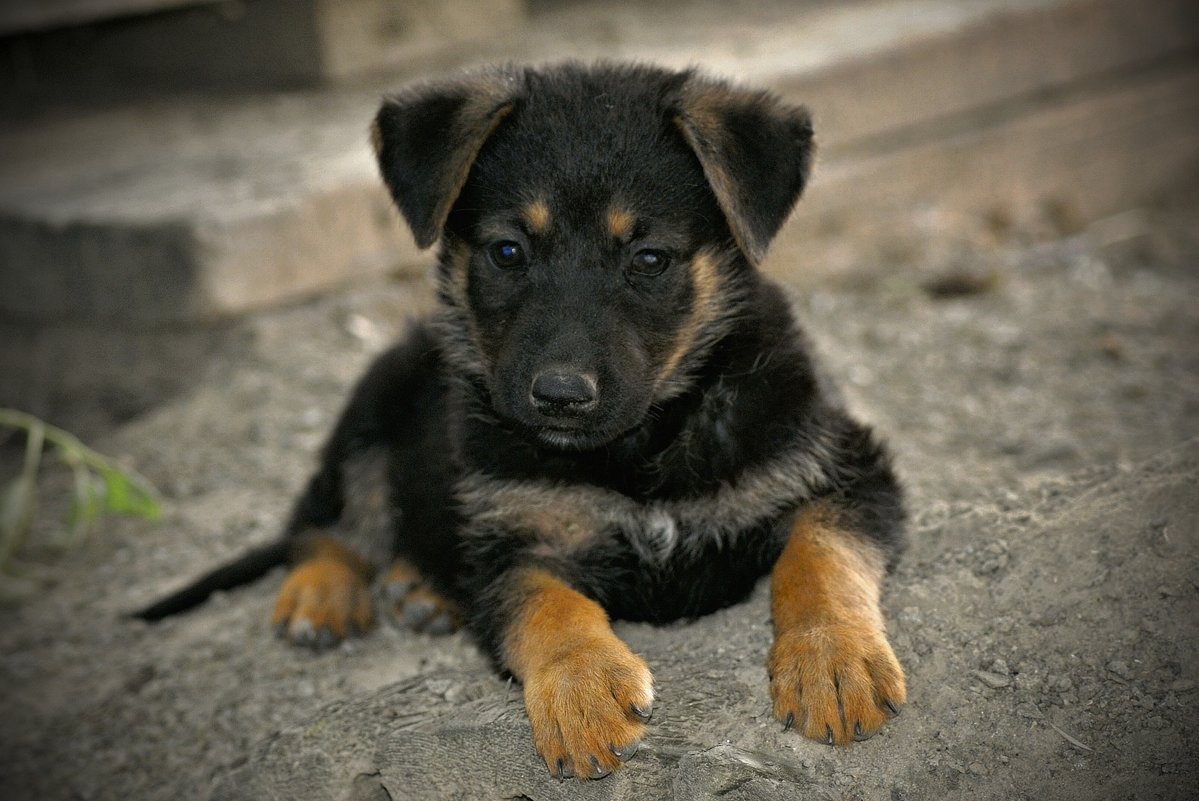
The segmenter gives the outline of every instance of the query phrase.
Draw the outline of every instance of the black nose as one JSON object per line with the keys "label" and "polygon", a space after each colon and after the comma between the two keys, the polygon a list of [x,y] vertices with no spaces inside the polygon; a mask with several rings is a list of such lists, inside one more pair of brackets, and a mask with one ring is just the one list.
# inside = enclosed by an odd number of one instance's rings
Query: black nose
{"label": "black nose", "polygon": [[548,370],[537,375],[532,382],[531,395],[534,407],[539,411],[546,414],[576,414],[585,413],[595,407],[597,400],[597,383],[594,375],[560,370]]}

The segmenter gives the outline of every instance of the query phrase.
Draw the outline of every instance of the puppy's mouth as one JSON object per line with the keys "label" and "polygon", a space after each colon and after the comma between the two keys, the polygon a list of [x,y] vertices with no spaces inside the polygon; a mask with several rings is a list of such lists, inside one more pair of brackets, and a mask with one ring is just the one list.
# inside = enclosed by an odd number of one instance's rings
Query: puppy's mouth
{"label": "puppy's mouth", "polygon": [[575,425],[555,423],[533,427],[530,432],[538,444],[558,450],[571,450],[575,451],[588,450],[598,447],[610,441],[611,437],[601,432]]}
{"label": "puppy's mouth", "polygon": [[646,420],[640,420],[630,427],[610,426],[598,428],[554,422],[549,424],[523,427],[526,436],[540,446],[553,450],[578,452],[591,451],[623,441],[635,436],[643,429]]}

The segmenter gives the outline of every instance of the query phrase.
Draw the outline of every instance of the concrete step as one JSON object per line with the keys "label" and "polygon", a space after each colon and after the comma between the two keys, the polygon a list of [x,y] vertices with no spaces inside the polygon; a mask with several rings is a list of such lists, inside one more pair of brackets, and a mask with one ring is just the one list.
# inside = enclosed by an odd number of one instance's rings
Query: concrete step
{"label": "concrete step", "polygon": [[[853,3],[758,3],[735,22],[719,3],[569,5],[536,15],[528,30],[466,50],[450,46],[389,82],[331,90],[217,98],[188,96],[101,111],[64,113],[0,133],[0,318],[12,326],[66,322],[137,328],[212,318],[281,302],[368,274],[424,271],[430,258],[417,253],[378,183],[365,132],[382,90],[424,70],[497,60],[540,61],[569,56],[649,59],[680,67],[699,61],[715,72],[770,86],[814,108],[823,155],[808,197],[783,236],[813,238],[805,261],[815,262],[824,248],[842,247],[846,224],[912,206],[967,199],[982,210],[1043,201],[1071,205],[1083,219],[1113,212],[1194,173],[1197,131],[1190,65],[1199,42],[1196,5],[1188,0],[912,0]],[[1142,171],[1137,158],[1153,156],[1154,168]]]}
{"label": "concrete step", "polygon": [[80,88],[109,97],[129,96],[130,91],[205,89],[259,90],[316,86],[424,60],[455,44],[470,43],[515,30],[525,17],[525,0],[160,0],[56,0],[42,3],[12,2],[0,5],[0,97],[0,101],[36,99],[37,95],[78,96]]}

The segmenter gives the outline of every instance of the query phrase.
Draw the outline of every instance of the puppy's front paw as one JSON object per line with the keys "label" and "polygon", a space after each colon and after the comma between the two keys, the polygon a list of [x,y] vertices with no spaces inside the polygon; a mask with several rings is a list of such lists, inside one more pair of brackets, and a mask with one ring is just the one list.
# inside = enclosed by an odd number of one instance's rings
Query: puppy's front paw
{"label": "puppy's front paw", "polygon": [[635,754],[652,711],[653,699],[653,679],[646,664],[617,639],[613,637],[581,643],[525,678],[524,692],[526,709],[532,726],[534,744],[552,774],[559,777],[603,778]]}
{"label": "puppy's front paw", "polygon": [[372,607],[367,583],[358,571],[337,556],[321,554],[300,564],[288,576],[278,594],[271,623],[293,643],[321,650],[335,645],[349,635],[364,632],[372,623]]}
{"label": "puppy's front paw", "polygon": [[789,629],[779,633],[771,650],[768,665],[774,714],[787,728],[796,727],[807,737],[824,743],[845,745],[854,740],[866,739],[878,731],[889,717],[898,713],[906,698],[904,674],[883,632],[868,624],[841,623]]}

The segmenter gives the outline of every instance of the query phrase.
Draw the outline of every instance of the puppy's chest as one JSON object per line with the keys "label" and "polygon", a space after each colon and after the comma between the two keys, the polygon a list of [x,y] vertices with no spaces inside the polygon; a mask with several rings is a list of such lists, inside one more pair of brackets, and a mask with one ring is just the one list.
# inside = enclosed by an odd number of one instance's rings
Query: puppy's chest
{"label": "puppy's chest", "polygon": [[458,485],[457,496],[466,520],[466,537],[512,537],[531,552],[546,556],[568,556],[588,549],[626,543],[643,562],[661,565],[717,546],[732,543],[749,530],[756,530],[817,494],[826,484],[825,471],[818,454],[800,448],[782,452],[768,462],[743,471],[703,493],[669,498],[635,499],[617,490],[592,484],[542,480],[502,480],[478,472],[465,476]]}
{"label": "puppy's chest", "polygon": [[690,544],[728,534],[727,526],[697,524],[684,506],[676,502],[639,502],[613,490],[589,485],[523,481],[499,481],[477,475],[464,480],[459,488],[459,499],[468,521],[467,536],[485,537],[499,536],[516,538],[533,553],[544,556],[566,556],[602,544],[623,540],[645,561],[662,564]]}

